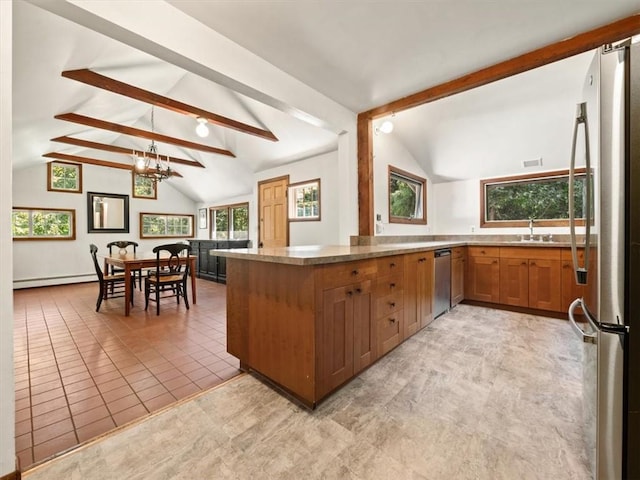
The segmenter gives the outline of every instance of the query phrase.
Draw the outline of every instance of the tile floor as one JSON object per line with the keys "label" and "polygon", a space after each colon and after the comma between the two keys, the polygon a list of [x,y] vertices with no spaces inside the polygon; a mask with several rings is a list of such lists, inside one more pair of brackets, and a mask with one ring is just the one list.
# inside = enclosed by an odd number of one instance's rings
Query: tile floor
{"label": "tile floor", "polygon": [[226,353],[226,286],[212,282],[197,280],[198,303],[187,311],[182,303],[178,307],[173,299],[162,303],[160,316],[155,316],[155,304],[145,313],[143,294],[137,290],[131,317],[123,317],[123,298],[104,300],[99,313],[94,312],[98,286],[94,283],[18,290],[14,291],[14,341],[16,396],[16,450],[22,469],[131,421],[144,416],[178,400],[216,385],[238,374],[238,360]]}
{"label": "tile floor", "polygon": [[581,345],[566,321],[461,305],[423,329],[328,398],[314,411],[303,410],[249,374],[240,375],[215,389],[203,393],[24,473],[25,480],[73,479],[91,480],[206,479],[260,480],[311,479],[370,480],[588,480],[591,476],[585,454],[581,406]]}

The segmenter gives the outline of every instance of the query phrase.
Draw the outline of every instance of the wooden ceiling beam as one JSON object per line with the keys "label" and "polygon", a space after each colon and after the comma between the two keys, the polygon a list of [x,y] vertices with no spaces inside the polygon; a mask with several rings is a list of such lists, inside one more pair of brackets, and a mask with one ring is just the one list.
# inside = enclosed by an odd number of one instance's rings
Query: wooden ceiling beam
{"label": "wooden ceiling beam", "polygon": [[79,69],[77,70],[63,71],[61,75],[65,77],[137,100],[195,118],[204,118],[210,123],[272,141],[278,141],[278,139],[271,131],[252,126],[172,99],[125,83],[100,74],[88,69]]}
{"label": "wooden ceiling beam", "polygon": [[233,153],[227,150],[193,142],[135,128],[85,116],[75,113],[57,114],[54,118],[92,127],[106,130],[118,133],[174,145],[205,152],[235,157]]}
{"label": "wooden ceiling beam", "polygon": [[[135,166],[122,163],[103,160],[67,154],[56,152],[50,152],[42,155],[43,157],[79,163],[88,164],[131,171],[133,171]],[[172,169],[171,176],[182,177],[182,175]]]}
{"label": "wooden ceiling beam", "polygon": [[[73,145],[93,149],[132,156],[131,155],[135,155],[142,157],[149,153],[143,151],[106,144],[79,139],[67,136],[62,136],[60,137],[52,138],[51,141]],[[205,168],[205,166],[199,162],[194,160],[181,159],[176,157],[166,156],[171,163],[181,164],[201,168]]]}

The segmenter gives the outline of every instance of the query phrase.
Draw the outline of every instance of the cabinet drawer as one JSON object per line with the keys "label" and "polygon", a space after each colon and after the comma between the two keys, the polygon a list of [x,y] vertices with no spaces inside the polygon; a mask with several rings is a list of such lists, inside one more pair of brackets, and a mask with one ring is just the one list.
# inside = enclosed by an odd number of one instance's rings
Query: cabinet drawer
{"label": "cabinet drawer", "polygon": [[375,314],[377,318],[381,317],[381,316],[390,314],[399,310],[403,308],[403,293],[401,289],[399,291],[380,297],[375,300]]}
{"label": "cabinet drawer", "polygon": [[560,249],[551,247],[500,247],[500,258],[518,258],[529,259],[552,260],[560,260]]}
{"label": "cabinet drawer", "polygon": [[384,275],[390,275],[403,272],[403,268],[404,262],[402,256],[396,255],[398,256],[383,257],[377,259],[377,275],[381,276]]}
{"label": "cabinet drawer", "polygon": [[323,288],[331,288],[355,283],[374,277],[377,271],[377,265],[376,261],[370,260],[365,261],[359,261],[342,263],[330,265],[326,265],[322,267],[322,282]]}
{"label": "cabinet drawer", "polygon": [[499,247],[472,246],[469,246],[467,250],[470,257],[499,257],[500,249]]}
{"label": "cabinet drawer", "polygon": [[464,257],[466,251],[466,247],[456,247],[451,249],[451,255],[452,259]]}
{"label": "cabinet drawer", "polygon": [[389,275],[382,277],[377,277],[375,283],[374,292],[375,298],[379,298],[379,297],[403,290],[403,274],[397,275]]}
{"label": "cabinet drawer", "polygon": [[[572,253],[570,248],[563,248],[561,251],[561,260],[571,262],[572,260]],[[583,264],[582,263],[584,259],[584,250],[585,249],[581,248],[577,251],[578,258],[581,264]]]}

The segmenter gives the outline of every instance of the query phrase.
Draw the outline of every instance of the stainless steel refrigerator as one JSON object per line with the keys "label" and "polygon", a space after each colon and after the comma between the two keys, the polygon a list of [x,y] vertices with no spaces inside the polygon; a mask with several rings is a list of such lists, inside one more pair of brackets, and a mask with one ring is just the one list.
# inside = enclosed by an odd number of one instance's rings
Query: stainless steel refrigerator
{"label": "stainless steel refrigerator", "polygon": [[[596,53],[586,78],[582,102],[577,106],[573,138],[569,195],[570,201],[572,248],[576,283],[584,285],[584,297],[574,300],[568,312],[571,324],[583,341],[583,404],[588,457],[592,466],[593,478],[606,480],[640,478],[640,376],[639,371],[640,343],[637,339],[640,329],[638,313],[640,302],[640,45],[628,40],[618,44],[604,46]],[[578,166],[586,167],[587,176],[586,187],[581,197],[585,208],[584,242],[577,242],[574,202],[575,198],[573,173]],[[576,322],[578,312],[584,312],[585,323]],[[584,260],[579,260],[577,248],[584,248]]]}

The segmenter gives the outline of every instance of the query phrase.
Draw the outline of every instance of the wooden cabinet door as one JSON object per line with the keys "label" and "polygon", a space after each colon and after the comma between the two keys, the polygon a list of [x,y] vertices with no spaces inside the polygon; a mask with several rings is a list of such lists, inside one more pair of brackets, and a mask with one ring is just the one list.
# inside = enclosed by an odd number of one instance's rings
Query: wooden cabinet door
{"label": "wooden cabinet door", "polygon": [[353,376],[354,370],[354,286],[344,286],[323,291],[323,310],[319,332],[319,341],[317,356],[321,361],[320,374],[321,394],[327,393],[343,383]]}
{"label": "wooden cabinet door", "polygon": [[403,338],[408,338],[433,320],[433,311],[432,307],[434,283],[433,285],[434,265],[433,252],[421,252],[413,254],[409,254],[405,255],[404,298],[403,310],[404,309],[402,334],[403,332]]}
{"label": "wooden cabinet door", "polygon": [[375,323],[372,312],[372,306],[373,296],[372,281],[369,280],[354,286],[353,301],[353,326],[354,374],[368,366],[376,359],[375,350],[376,346],[375,335],[376,330]]}
{"label": "wooden cabinet door", "polygon": [[[562,284],[561,291],[561,311],[567,313],[571,303],[576,299],[584,297],[584,286],[576,283],[570,249],[563,249],[562,253],[561,270],[561,280]],[[584,256],[584,252],[581,248],[578,253],[580,264],[582,264]],[[581,313],[581,309],[577,309],[575,313]]]}
{"label": "wooden cabinet door", "polygon": [[465,260],[464,256],[457,257],[453,257],[451,261],[451,305],[452,307],[460,303],[464,298],[464,282]]}
{"label": "wooden cabinet door", "polygon": [[467,263],[467,274],[465,278],[465,294],[468,299],[494,303],[499,303],[500,299],[500,266],[498,257],[478,256],[469,256]]}
{"label": "wooden cabinet door", "polygon": [[529,281],[529,263],[527,259],[519,258],[500,258],[500,282],[499,286],[500,292],[500,303],[502,304],[525,307],[529,307],[529,292],[530,288]]}
{"label": "wooden cabinet door", "polygon": [[539,309],[553,311],[563,311],[561,290],[562,280],[561,260],[551,260],[533,259],[529,261],[529,307]]}

